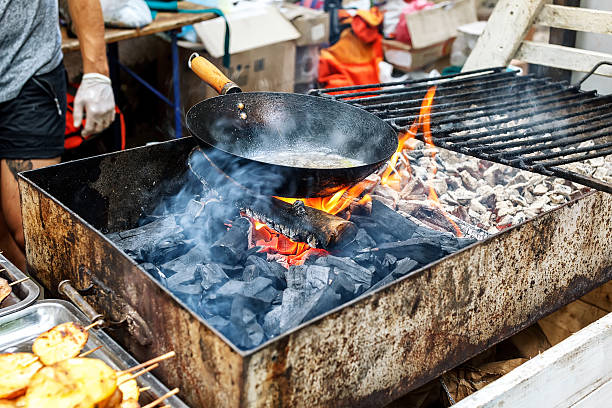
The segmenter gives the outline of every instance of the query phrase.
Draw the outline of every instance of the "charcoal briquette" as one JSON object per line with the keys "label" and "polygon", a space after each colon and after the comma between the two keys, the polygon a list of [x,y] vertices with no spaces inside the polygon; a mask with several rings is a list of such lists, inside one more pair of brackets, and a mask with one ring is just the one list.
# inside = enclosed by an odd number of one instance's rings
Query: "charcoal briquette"
{"label": "charcoal briquette", "polygon": [[356,286],[352,279],[351,279],[343,272],[336,273],[332,272],[329,276],[330,286],[334,292],[340,295],[342,302],[346,302],[352,300],[356,295]]}
{"label": "charcoal briquette", "polygon": [[372,271],[360,265],[348,258],[329,255],[324,258],[321,258],[327,265],[337,267],[346,273],[349,278],[353,280],[356,284],[360,284],[367,288],[371,285],[372,277]]}
{"label": "charcoal briquette", "polygon": [[[171,290],[178,285],[186,284],[191,283],[195,283],[194,281],[199,278],[199,274],[198,265],[192,265],[186,265],[177,272],[167,278],[167,287]],[[164,266],[169,264],[165,264],[161,267],[165,270],[172,270]]]}
{"label": "charcoal briquette", "polygon": [[249,220],[245,218],[240,217],[233,220],[231,228],[218,240],[211,246],[210,251],[213,258],[221,263],[236,265],[241,262],[247,256],[248,242],[248,231],[251,224]]}
{"label": "charcoal briquette", "polygon": [[251,264],[244,267],[242,274],[242,280],[246,282],[249,282],[253,280],[259,276],[259,270],[256,265]]}
{"label": "charcoal briquette", "polygon": [[229,278],[221,266],[217,264],[206,264],[204,265],[198,265],[197,271],[201,278],[201,285],[203,289],[207,291],[212,289],[215,287],[223,285],[225,282],[229,281]]}
{"label": "charcoal briquette", "polygon": [[269,338],[276,336],[280,333],[280,322],[282,311],[282,306],[275,306],[265,315],[263,324],[263,328],[266,336]]}
{"label": "charcoal briquette", "polygon": [[392,272],[392,277],[397,278],[405,275],[418,267],[418,262],[412,259],[408,258],[404,258],[397,262],[396,267]]}

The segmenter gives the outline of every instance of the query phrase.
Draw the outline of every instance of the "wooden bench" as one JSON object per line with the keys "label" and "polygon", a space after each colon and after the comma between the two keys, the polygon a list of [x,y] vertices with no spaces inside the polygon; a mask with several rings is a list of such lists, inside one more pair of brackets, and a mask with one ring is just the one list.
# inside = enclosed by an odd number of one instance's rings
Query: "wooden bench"
{"label": "wooden bench", "polygon": [[[524,37],[534,23],[556,29],[570,30],[612,35],[612,12],[550,4],[545,0],[500,0],[493,12],[484,31],[464,66],[462,71],[508,65],[511,59],[516,59],[530,63],[572,71],[589,72],[599,62],[612,60],[612,54],[578,49],[562,45],[525,41]],[[598,75],[612,76],[612,65],[603,65],[596,71]]]}

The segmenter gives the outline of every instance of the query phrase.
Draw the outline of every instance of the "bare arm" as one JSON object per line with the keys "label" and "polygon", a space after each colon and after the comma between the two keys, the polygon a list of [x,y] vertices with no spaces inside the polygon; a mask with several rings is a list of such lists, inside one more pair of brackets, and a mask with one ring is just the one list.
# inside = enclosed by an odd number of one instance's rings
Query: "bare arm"
{"label": "bare arm", "polygon": [[104,25],[101,6],[99,0],[69,0],[69,9],[76,33],[79,39],[83,65],[83,73],[98,73],[109,77],[109,70],[106,55],[106,48],[104,38]]}

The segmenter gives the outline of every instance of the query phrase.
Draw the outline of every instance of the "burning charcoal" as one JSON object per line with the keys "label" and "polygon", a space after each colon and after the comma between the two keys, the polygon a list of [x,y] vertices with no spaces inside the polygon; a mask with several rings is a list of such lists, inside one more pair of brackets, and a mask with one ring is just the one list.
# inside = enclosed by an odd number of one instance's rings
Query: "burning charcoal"
{"label": "burning charcoal", "polygon": [[151,244],[147,244],[140,250],[141,258],[146,261],[156,264],[161,264],[167,262],[184,254],[193,246],[193,244],[185,240],[185,236],[181,233],[168,236],[156,241]]}
{"label": "burning charcoal", "polygon": [[417,238],[407,240],[381,244],[371,250],[374,252],[379,252],[382,254],[390,253],[399,258],[411,258],[423,265],[434,261],[444,256],[440,242],[427,238]]}
{"label": "burning charcoal", "polygon": [[199,307],[200,313],[205,317],[209,317],[217,315],[225,317],[229,316],[231,310],[231,306],[235,296],[242,295],[245,286],[245,282],[234,280],[230,280],[215,291],[210,291],[209,293],[205,293]]}
{"label": "burning charcoal", "polygon": [[239,347],[247,349],[254,347],[260,344],[264,341],[265,337],[263,329],[258,323],[256,318],[256,314],[248,308],[249,302],[241,296],[237,296],[232,303],[230,318],[231,325],[227,330],[226,336]]}
{"label": "burning charcoal", "polygon": [[218,240],[213,244],[210,250],[213,257],[220,262],[235,265],[242,261],[245,257],[248,246],[248,232],[251,224],[248,219],[240,217],[234,220],[230,229]]}
{"label": "burning charcoal", "polygon": [[217,290],[216,295],[219,297],[232,297],[235,295],[239,295],[243,294],[245,286],[248,284],[242,281],[234,280],[230,280],[227,282]]}
{"label": "burning charcoal", "polygon": [[306,269],[306,281],[311,288],[317,289],[321,289],[328,285],[328,279],[330,268],[328,267],[317,265],[308,265]]}
{"label": "burning charcoal", "polygon": [[212,318],[206,319],[207,323],[214,327],[216,329],[223,333],[227,332],[230,321],[220,316],[213,316]]}
{"label": "burning charcoal", "polygon": [[275,306],[271,311],[267,313],[264,319],[263,328],[265,333],[268,338],[276,336],[280,333],[280,322],[282,310],[282,306]]}
{"label": "burning charcoal", "polygon": [[394,278],[398,278],[405,275],[416,268],[418,266],[418,262],[412,259],[408,258],[404,258],[397,262],[396,267],[391,274]]}
{"label": "burning charcoal", "polygon": [[367,289],[371,285],[372,279],[372,273],[369,269],[365,268],[348,258],[329,255],[323,258],[319,258],[316,263],[320,265],[334,266],[340,269],[347,274],[347,276],[357,284],[362,284]]}
{"label": "burning charcoal", "polygon": [[205,263],[210,257],[208,250],[202,245],[197,245],[193,247],[183,255],[178,258],[185,264]]}
{"label": "burning charcoal", "polygon": [[164,285],[167,286],[166,277],[166,276],[158,267],[153,264],[149,263],[142,263],[144,264],[140,264],[140,267],[144,269],[146,271],[152,276],[159,281]]}
{"label": "burning charcoal", "polygon": [[386,253],[382,262],[383,266],[387,267],[385,268],[390,268],[394,266],[397,261],[397,257],[389,253]]}
{"label": "burning charcoal", "polygon": [[262,276],[271,279],[275,288],[279,290],[282,290],[287,287],[284,277],[285,272],[285,268],[277,262],[269,262],[265,260],[258,256],[252,255],[247,258],[246,263],[247,267],[250,266],[255,266],[258,272],[256,276]]}
{"label": "burning charcoal", "polygon": [[198,284],[190,284],[186,285],[180,284],[168,287],[170,291],[178,295],[187,295],[192,296],[199,295],[202,291],[202,287]]}
{"label": "burning charcoal", "polygon": [[[170,290],[174,290],[174,287],[181,284],[193,283],[199,276],[198,269],[198,265],[189,265],[184,268],[182,268],[171,276],[167,278],[167,285]],[[161,267],[165,270],[172,270],[163,266]],[[167,263],[163,265],[168,265]]]}
{"label": "burning charcoal", "polygon": [[[366,247],[372,247],[376,246],[376,243],[370,236],[364,228],[359,228],[356,235],[354,239],[350,242],[343,248],[342,247],[342,252],[355,252]],[[375,224],[372,224],[372,228],[376,229],[377,228]]]}
{"label": "burning charcoal", "polygon": [[366,294],[371,293],[379,288],[384,286],[396,280],[396,277],[391,273],[390,273],[371,287],[366,291],[363,293]]}
{"label": "burning charcoal", "polygon": [[296,265],[288,267],[290,268],[285,272],[285,280],[288,288],[294,289],[298,289],[303,290],[306,286],[306,271],[307,265],[303,265],[295,266]]}
{"label": "burning charcoal", "polygon": [[340,299],[340,295],[336,294],[333,289],[327,286],[319,292],[305,304],[304,308],[308,311],[302,321],[306,321],[314,318],[336,307],[341,303]]}
{"label": "burning charcoal", "polygon": [[341,296],[335,292],[331,287],[327,286],[319,291],[311,297],[300,307],[294,307],[287,316],[282,316],[281,323],[281,331],[285,331],[297,326],[303,322],[309,320],[338,306],[341,302]]}
{"label": "burning charcoal", "polygon": [[270,305],[277,295],[278,291],[274,288],[272,280],[262,277],[256,277],[253,281],[246,283],[243,292],[243,296],[255,303],[258,302],[262,303],[264,305]]}
{"label": "burning charcoal", "polygon": [[328,278],[331,282],[330,286],[332,290],[340,296],[342,302],[346,302],[353,299],[356,295],[357,292],[355,283],[343,272],[336,273],[335,271],[330,273]]}
{"label": "burning charcoal", "polygon": [[245,282],[249,282],[253,280],[257,277],[259,276],[259,271],[256,265],[248,265],[244,267],[242,275],[242,280]]}
{"label": "burning charcoal", "polygon": [[397,212],[386,206],[382,203],[375,200],[372,203],[372,212],[371,216],[382,229],[387,233],[394,236],[398,240],[405,240],[410,238],[417,227],[416,224],[397,213]]}
{"label": "burning charcoal", "polygon": [[229,280],[229,278],[221,266],[217,264],[208,264],[204,265],[198,265],[197,271],[201,277],[201,285],[204,290],[208,291],[217,286],[221,286],[222,285]]}
{"label": "burning charcoal", "polygon": [[249,216],[267,225],[274,230],[297,242],[304,242],[314,248],[332,248],[337,245],[341,247],[345,242],[349,242],[355,235],[357,231],[356,226],[351,222],[334,215],[306,206],[300,201],[290,204],[274,198],[268,200],[252,197],[247,197],[239,200],[238,204]]}
{"label": "burning charcoal", "polygon": [[154,221],[136,228],[129,230],[107,235],[107,237],[117,246],[129,255],[137,259],[142,259],[140,249],[151,243],[162,239],[167,236],[171,236],[180,232],[181,228],[176,223],[172,216],[158,218]]}

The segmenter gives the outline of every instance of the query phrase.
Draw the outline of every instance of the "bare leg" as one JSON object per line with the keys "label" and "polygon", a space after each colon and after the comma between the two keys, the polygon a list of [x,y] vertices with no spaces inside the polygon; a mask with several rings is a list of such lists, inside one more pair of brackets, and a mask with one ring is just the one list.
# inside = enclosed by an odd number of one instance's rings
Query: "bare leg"
{"label": "bare leg", "polygon": [[[0,194],[3,219],[0,223],[0,247],[5,250],[9,260],[22,270],[25,271],[24,239],[21,212],[21,208],[17,177],[17,173],[50,165],[59,163],[60,157],[49,159],[15,160],[9,159],[2,159],[0,166]],[[2,229],[3,224],[8,227],[8,235]],[[18,250],[16,255],[15,251],[15,246]],[[9,244],[12,240],[13,245]]]}

